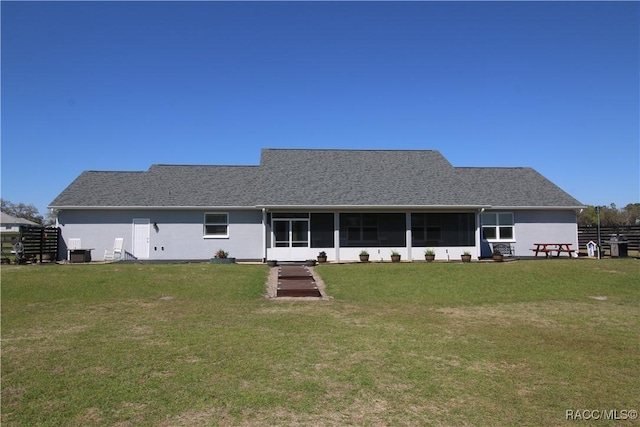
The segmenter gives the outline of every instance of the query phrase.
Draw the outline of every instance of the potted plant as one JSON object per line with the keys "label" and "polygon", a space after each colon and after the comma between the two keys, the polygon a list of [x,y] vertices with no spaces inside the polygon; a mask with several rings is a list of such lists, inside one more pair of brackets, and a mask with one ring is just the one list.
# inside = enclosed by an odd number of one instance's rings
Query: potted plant
{"label": "potted plant", "polygon": [[435,257],[435,251],[432,249],[426,249],[425,252],[425,259],[427,262],[431,262],[434,261]]}
{"label": "potted plant", "polygon": [[216,264],[226,264],[235,263],[235,258],[231,257],[228,256],[229,252],[222,250],[224,249],[219,249],[219,250],[215,252],[214,257],[210,259],[210,262]]}
{"label": "potted plant", "polygon": [[401,257],[400,253],[395,250],[392,250],[391,254],[391,258],[392,262],[400,262]]}
{"label": "potted plant", "polygon": [[266,262],[269,267],[276,267],[278,264],[277,260],[267,260]]}
{"label": "potted plant", "polygon": [[316,260],[314,259],[309,259],[305,260],[305,266],[310,266],[312,267],[316,265]]}
{"label": "potted plant", "polygon": [[462,255],[461,256],[462,262],[470,262],[471,260],[471,253],[468,251],[464,251]]}
{"label": "potted plant", "polygon": [[366,250],[362,250],[359,255],[360,261],[361,262],[368,262],[369,260],[369,254]]}
{"label": "potted plant", "polygon": [[322,251],[320,252],[319,253],[317,259],[318,263],[323,263],[327,262],[327,256],[326,252]]}
{"label": "potted plant", "polygon": [[497,262],[502,262],[503,260],[503,255],[498,249],[494,249],[492,255],[494,261]]}

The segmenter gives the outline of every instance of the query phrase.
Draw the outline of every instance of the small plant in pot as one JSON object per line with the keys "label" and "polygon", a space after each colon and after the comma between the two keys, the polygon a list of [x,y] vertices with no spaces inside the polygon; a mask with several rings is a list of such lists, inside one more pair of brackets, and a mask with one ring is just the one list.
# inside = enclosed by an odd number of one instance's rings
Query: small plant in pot
{"label": "small plant in pot", "polygon": [[494,261],[498,262],[502,262],[504,257],[503,255],[498,249],[494,249],[492,255]]}
{"label": "small plant in pot", "polygon": [[392,250],[391,254],[391,258],[392,262],[398,262],[401,260],[401,256],[400,253],[395,250]]}
{"label": "small plant in pot", "polygon": [[223,259],[224,259],[228,258],[229,252],[222,250],[224,249],[220,249],[215,253],[214,258]]}
{"label": "small plant in pot", "polygon": [[359,255],[360,262],[368,262],[369,260],[369,254],[366,250],[362,250]]}
{"label": "small plant in pot", "polygon": [[464,251],[462,255],[461,256],[462,262],[470,262],[471,260],[471,253],[468,251]]}
{"label": "small plant in pot", "polygon": [[425,252],[425,259],[427,262],[431,262],[434,261],[435,257],[435,251],[432,249],[426,249]]}
{"label": "small plant in pot", "polygon": [[327,262],[327,256],[326,252],[322,251],[318,253],[317,259],[318,263],[323,263]]}
{"label": "small plant in pot", "polygon": [[226,264],[235,263],[235,258],[229,257],[229,252],[222,250],[224,249],[219,249],[219,250],[215,252],[214,257],[210,259],[211,264],[212,263],[219,264]]}

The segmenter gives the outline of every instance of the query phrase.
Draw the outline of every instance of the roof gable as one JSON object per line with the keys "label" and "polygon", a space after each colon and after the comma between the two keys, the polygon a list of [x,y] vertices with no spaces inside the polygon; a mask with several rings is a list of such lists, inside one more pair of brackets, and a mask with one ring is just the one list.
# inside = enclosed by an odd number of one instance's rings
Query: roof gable
{"label": "roof gable", "polygon": [[263,203],[267,205],[371,206],[445,205],[474,203],[473,197],[458,188],[461,183],[452,166],[438,151],[428,150],[263,150],[261,164],[265,172],[265,180],[268,184]]}

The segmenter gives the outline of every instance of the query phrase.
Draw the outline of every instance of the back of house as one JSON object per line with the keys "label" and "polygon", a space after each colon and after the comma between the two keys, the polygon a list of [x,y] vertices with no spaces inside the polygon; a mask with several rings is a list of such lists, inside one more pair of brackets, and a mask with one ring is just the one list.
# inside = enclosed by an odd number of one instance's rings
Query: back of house
{"label": "back of house", "polygon": [[59,258],[66,258],[69,239],[81,239],[83,247],[93,249],[93,260],[102,260],[103,254],[112,252],[116,239],[122,239],[122,259],[167,261],[172,260],[195,261],[207,260],[221,248],[240,261],[299,261],[313,258],[324,251],[330,261],[357,261],[360,251],[367,251],[373,260],[389,260],[392,251],[400,252],[403,260],[423,259],[426,248],[435,251],[437,259],[459,259],[462,253],[469,252],[478,257],[490,257],[493,244],[507,244],[515,256],[530,256],[533,244],[540,241],[569,243],[577,247],[577,212],[583,205],[532,168],[453,167],[437,150],[359,150],[263,149],[257,166],[195,165],[152,165],[147,171],[131,172],[84,171],[49,206],[58,211],[58,222],[63,238]]}

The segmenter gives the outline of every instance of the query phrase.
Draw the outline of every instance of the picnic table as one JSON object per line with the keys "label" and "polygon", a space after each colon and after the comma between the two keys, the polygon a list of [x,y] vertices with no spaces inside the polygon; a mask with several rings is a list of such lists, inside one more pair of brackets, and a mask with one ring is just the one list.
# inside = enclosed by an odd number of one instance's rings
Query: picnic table
{"label": "picnic table", "polygon": [[572,258],[575,251],[571,249],[571,243],[533,243],[537,247],[530,250],[535,251],[535,257],[537,258],[539,253],[544,253],[546,258],[553,256],[553,252],[557,252],[556,253],[555,257],[559,257],[561,253],[567,253],[570,258]]}

